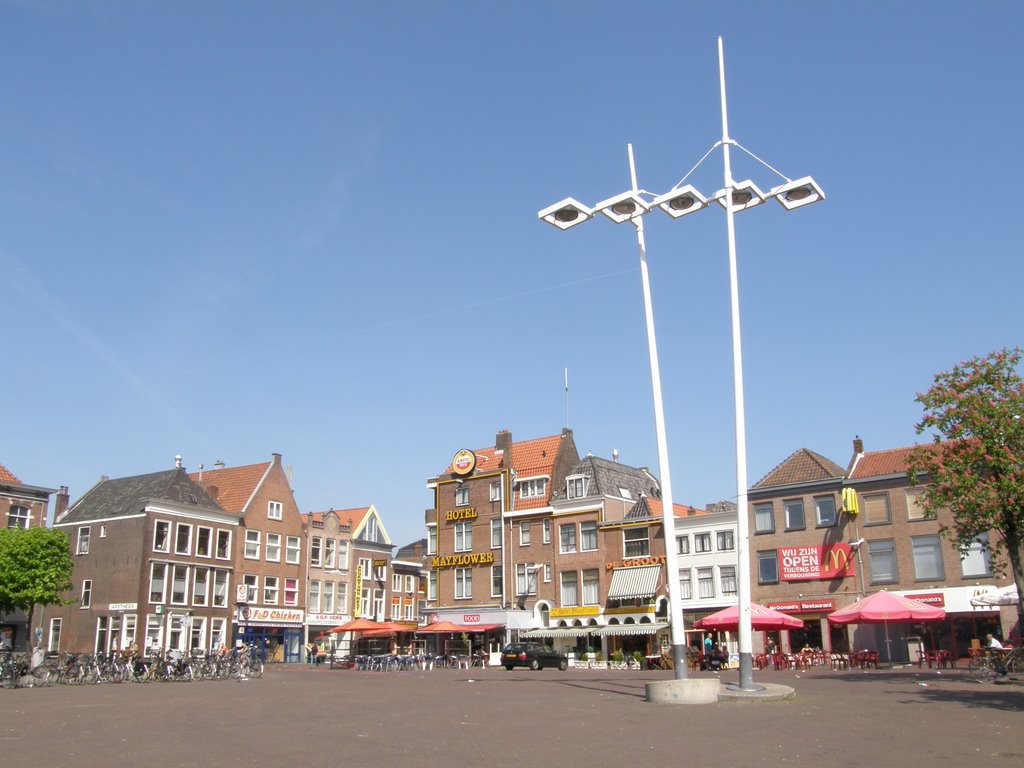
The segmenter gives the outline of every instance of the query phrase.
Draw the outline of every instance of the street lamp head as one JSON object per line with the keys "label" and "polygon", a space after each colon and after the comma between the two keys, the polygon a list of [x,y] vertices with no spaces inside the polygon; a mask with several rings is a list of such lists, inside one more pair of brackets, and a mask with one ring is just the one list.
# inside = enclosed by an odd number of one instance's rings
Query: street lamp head
{"label": "street lamp head", "polygon": [[683,187],[674,189],[667,193],[657,197],[651,202],[651,207],[657,207],[673,218],[678,218],[705,208],[708,204],[707,199],[693,187],[688,185]]}
{"label": "street lamp head", "polygon": [[616,223],[624,222],[647,213],[650,209],[650,205],[635,191],[629,191],[600,202],[594,206],[594,211],[603,214]]}
{"label": "street lamp head", "polygon": [[570,197],[538,212],[538,218],[545,221],[562,230],[566,230],[593,217],[594,211],[581,203]]}
{"label": "street lamp head", "polygon": [[822,190],[811,177],[807,176],[797,180],[789,182],[771,190],[768,197],[774,197],[786,210],[790,210],[824,200],[825,196]]}
{"label": "street lamp head", "polygon": [[[733,210],[737,212],[751,208],[764,203],[767,197],[751,180],[734,182],[731,190]],[[713,197],[723,208],[727,208],[727,190],[722,189]]]}

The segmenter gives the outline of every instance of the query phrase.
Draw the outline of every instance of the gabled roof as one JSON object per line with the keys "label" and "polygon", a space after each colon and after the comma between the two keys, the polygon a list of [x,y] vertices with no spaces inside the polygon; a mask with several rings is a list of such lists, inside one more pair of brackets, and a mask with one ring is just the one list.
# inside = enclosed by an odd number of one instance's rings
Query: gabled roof
{"label": "gabled roof", "polygon": [[775,486],[790,485],[833,479],[839,480],[845,476],[845,470],[836,463],[825,457],[806,448],[801,448],[793,453],[786,459],[753,485],[752,488],[761,489]]}
{"label": "gabled roof", "polygon": [[[568,473],[569,477],[585,476],[588,480],[585,497],[609,497],[638,499],[643,495],[660,499],[661,489],[657,479],[645,468],[636,468],[591,455],[576,464]],[[552,499],[564,499],[566,495],[566,488],[553,489]],[[622,494],[624,488],[630,495]]]}
{"label": "gabled roof", "polygon": [[233,513],[242,514],[273,463],[271,461],[243,466],[218,468],[190,473],[189,477],[196,482],[200,482],[217,501],[222,508]]}
{"label": "gabled roof", "polygon": [[156,502],[211,512],[223,513],[224,509],[206,493],[204,489],[192,480],[182,467],[159,472],[123,478],[103,480],[94,486],[55,521],[55,525],[77,523],[92,520],[141,514],[148,504]]}
{"label": "gabled roof", "polygon": [[[390,537],[377,510],[373,504],[369,506],[337,510],[331,510],[343,525],[351,520],[351,535],[352,539],[372,542],[385,545],[392,546]],[[372,518],[376,521],[377,534],[374,539],[367,536],[367,527]],[[326,512],[318,512],[309,514],[310,520],[322,521]]]}
{"label": "gabled roof", "polygon": [[[655,518],[660,520],[664,513],[663,500],[642,496],[624,516],[624,521],[634,521]],[[706,511],[685,505],[673,503],[673,512],[675,517],[687,517],[710,514]]]}
{"label": "gabled roof", "polygon": [[919,446],[912,446],[899,448],[861,453],[856,459],[850,472],[849,479],[855,480],[881,476],[905,474],[907,470],[907,461],[910,456]]}
{"label": "gabled roof", "polygon": [[20,484],[20,480],[3,465],[0,463],[0,482]]}

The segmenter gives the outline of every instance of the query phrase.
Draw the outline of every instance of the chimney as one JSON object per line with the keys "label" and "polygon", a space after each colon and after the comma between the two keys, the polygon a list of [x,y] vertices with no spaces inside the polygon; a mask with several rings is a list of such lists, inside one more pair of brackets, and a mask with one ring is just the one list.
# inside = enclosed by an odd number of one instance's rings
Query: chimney
{"label": "chimney", "polygon": [[68,509],[70,500],[68,486],[61,486],[55,498],[54,519],[56,519]]}
{"label": "chimney", "polygon": [[215,501],[218,501],[219,493],[219,487],[214,485],[204,485],[204,489],[209,496]]}
{"label": "chimney", "polygon": [[506,429],[498,432],[495,439],[495,445],[496,453],[502,456],[502,466],[509,468],[513,468],[512,445],[512,436],[510,430]]}
{"label": "chimney", "polygon": [[181,467],[182,469],[182,463],[183,459],[181,455],[176,455],[174,459],[175,461],[175,467],[180,469]]}
{"label": "chimney", "polygon": [[214,463],[213,468],[215,470],[220,470],[225,468],[225,462],[219,459]]}
{"label": "chimney", "polygon": [[854,454],[863,454],[864,450],[864,446],[863,441],[858,434],[853,440],[853,448]]}

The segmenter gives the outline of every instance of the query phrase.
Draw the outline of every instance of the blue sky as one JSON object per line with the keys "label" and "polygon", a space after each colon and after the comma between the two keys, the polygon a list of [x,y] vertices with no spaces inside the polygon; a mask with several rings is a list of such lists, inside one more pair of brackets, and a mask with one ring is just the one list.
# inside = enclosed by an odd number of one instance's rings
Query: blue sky
{"label": "blue sky", "polygon": [[[303,511],[377,504],[397,545],[419,538],[430,497],[424,485],[461,448],[487,447],[504,427],[520,440],[559,432],[568,417],[579,451],[658,468],[637,254],[632,227],[599,220],[563,233],[537,220],[537,211],[568,195],[590,204],[629,188],[626,144],[633,143],[641,187],[654,193],[671,189],[721,136],[716,36],[724,36],[731,137],[791,179],[812,174],[827,193],[827,201],[789,214],[773,203],[737,215],[750,483],[803,446],[845,465],[857,433],[871,450],[914,444],[920,409],[913,397],[959,360],[1021,343],[1023,266],[1014,185],[1024,172],[1020,142],[1023,5],[1012,2],[738,3],[723,12],[708,4],[412,2],[0,2],[0,318],[6,354],[0,460],[28,484],[69,488],[76,499],[102,475],[117,477],[170,468],[177,453],[187,466],[255,463],[281,452]],[[725,216],[709,211],[674,222],[660,214],[647,216],[647,238],[675,500],[697,506],[736,495]],[[779,177],[734,150],[732,174],[770,188]],[[722,186],[721,154],[716,152],[689,179],[708,194]]]}

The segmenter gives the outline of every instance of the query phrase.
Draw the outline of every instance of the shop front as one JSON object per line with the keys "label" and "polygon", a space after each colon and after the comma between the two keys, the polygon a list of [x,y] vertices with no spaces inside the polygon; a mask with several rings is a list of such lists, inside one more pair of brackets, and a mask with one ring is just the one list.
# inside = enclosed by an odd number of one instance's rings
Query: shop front
{"label": "shop front", "polygon": [[237,611],[234,627],[235,633],[234,638],[235,644],[253,644],[257,649],[263,662],[272,662],[298,663],[304,660],[303,647],[304,611],[297,609],[263,608],[240,606]]}
{"label": "shop front", "polygon": [[[931,651],[950,651],[954,659],[968,659],[970,648],[984,646],[987,633],[1002,636],[999,607],[995,606],[973,606],[970,599],[977,593],[978,587],[966,586],[934,590],[909,590],[896,593],[946,610],[946,619],[939,621],[904,625],[906,637],[920,637],[919,648],[914,650]],[[912,643],[905,640],[902,645],[907,651],[907,661],[914,662],[918,660],[909,647]]]}
{"label": "shop front", "polygon": [[846,629],[842,627],[831,627],[826,617],[836,609],[835,600],[831,598],[815,599],[801,599],[785,601],[766,601],[765,606],[774,610],[799,618],[804,622],[804,626],[799,629],[768,631],[762,633],[762,647],[768,647],[770,639],[781,652],[794,653],[805,649],[820,650],[827,652],[846,652],[850,650]]}

